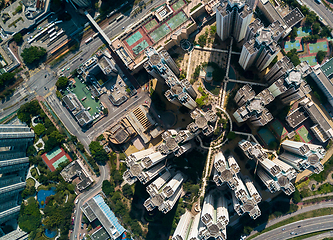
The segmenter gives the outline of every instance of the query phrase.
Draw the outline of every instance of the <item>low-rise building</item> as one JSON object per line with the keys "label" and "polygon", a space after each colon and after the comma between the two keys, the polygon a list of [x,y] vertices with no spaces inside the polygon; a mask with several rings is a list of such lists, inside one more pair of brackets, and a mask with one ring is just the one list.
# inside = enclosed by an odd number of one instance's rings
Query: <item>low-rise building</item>
{"label": "low-rise building", "polygon": [[93,180],[90,175],[85,168],[80,162],[81,161],[76,160],[67,165],[60,173],[63,178],[66,182],[72,182],[75,178],[76,180],[77,177],[78,181],[76,185],[76,189],[79,191],[82,191],[93,183]]}

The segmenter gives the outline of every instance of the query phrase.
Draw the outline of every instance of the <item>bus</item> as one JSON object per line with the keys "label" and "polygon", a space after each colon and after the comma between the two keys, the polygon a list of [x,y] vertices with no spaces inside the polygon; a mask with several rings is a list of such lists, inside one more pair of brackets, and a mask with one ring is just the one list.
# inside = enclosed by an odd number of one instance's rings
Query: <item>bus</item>
{"label": "bus", "polygon": [[96,33],[91,37],[93,38],[97,37],[99,33],[98,31],[97,33]]}
{"label": "bus", "polygon": [[85,43],[87,44],[94,39],[92,37],[91,38],[90,36],[86,41],[85,39]]}
{"label": "bus", "polygon": [[120,15],[120,16],[116,18],[116,22],[117,21],[121,20],[124,16],[125,15]]}

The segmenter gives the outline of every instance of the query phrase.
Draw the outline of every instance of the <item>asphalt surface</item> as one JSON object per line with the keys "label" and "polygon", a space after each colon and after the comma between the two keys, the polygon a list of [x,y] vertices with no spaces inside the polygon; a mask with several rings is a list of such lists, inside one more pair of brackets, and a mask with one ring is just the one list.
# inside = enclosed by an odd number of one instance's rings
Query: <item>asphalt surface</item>
{"label": "asphalt surface", "polygon": [[79,239],[79,231],[81,228],[82,216],[81,212],[82,213],[81,209],[82,205],[92,197],[101,191],[101,189],[103,181],[109,179],[109,168],[106,164],[105,166],[100,166],[100,173],[101,173],[99,181],[88,191],[80,194],[76,199],[75,201],[79,200],[75,206],[74,224],[74,228],[71,234],[70,238],[71,240],[75,239]]}
{"label": "asphalt surface", "polygon": [[260,235],[256,237],[252,239],[259,240],[277,240],[293,238],[293,237],[308,234],[314,232],[316,232],[326,230],[333,229],[333,215],[326,215],[328,216],[324,216],[313,218],[307,219],[292,223],[275,229]]}
{"label": "asphalt surface", "polygon": [[333,30],[333,16],[332,12],[328,9],[326,7],[323,3],[318,4],[313,0],[302,0],[305,4],[316,12],[319,16],[320,17],[327,22],[327,23]]}

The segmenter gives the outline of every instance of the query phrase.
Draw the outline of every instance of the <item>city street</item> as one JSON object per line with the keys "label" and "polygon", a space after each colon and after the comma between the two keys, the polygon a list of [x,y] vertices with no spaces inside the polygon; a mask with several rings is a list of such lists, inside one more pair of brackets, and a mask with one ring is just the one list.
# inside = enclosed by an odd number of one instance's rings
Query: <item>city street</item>
{"label": "city street", "polygon": [[295,237],[295,236],[297,232],[297,236],[325,230],[328,230],[333,228],[333,219],[332,215],[326,215],[328,216],[324,216],[313,218],[307,219],[292,223],[275,229],[260,235],[257,237],[252,239],[259,240],[276,240],[287,239]]}
{"label": "city street", "polygon": [[318,4],[318,3],[313,0],[302,0],[308,7],[317,13],[319,17],[326,21],[329,26],[329,27],[333,29],[333,13],[328,9],[326,7],[323,3]]}

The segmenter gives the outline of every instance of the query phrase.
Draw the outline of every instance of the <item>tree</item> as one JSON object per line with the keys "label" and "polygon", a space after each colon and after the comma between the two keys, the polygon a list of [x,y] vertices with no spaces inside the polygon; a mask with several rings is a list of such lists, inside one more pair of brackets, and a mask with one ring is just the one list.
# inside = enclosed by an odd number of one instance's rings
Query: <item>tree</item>
{"label": "tree", "polygon": [[312,34],[315,35],[319,33],[321,29],[320,24],[321,23],[315,22],[312,24]]}
{"label": "tree", "polygon": [[204,33],[203,35],[200,35],[198,39],[198,44],[199,42],[200,47],[204,47],[206,43],[207,37]]}
{"label": "tree", "polygon": [[58,145],[57,139],[56,139],[52,137],[50,137],[45,143],[44,149],[46,153],[47,152],[51,151],[54,147]]}
{"label": "tree", "polygon": [[297,133],[294,138],[294,140],[299,142],[301,140],[299,135]]}
{"label": "tree", "polygon": [[37,100],[35,100],[28,103],[22,105],[18,111],[17,115],[19,119],[23,122],[30,123],[31,117],[34,116],[40,115],[42,111],[39,104]]}
{"label": "tree", "polygon": [[321,31],[320,34],[321,37],[323,38],[327,37],[326,38],[331,36],[331,29],[327,26],[323,26]]}
{"label": "tree", "polygon": [[45,131],[45,126],[43,124],[39,123],[34,127],[34,132],[35,132],[37,136],[41,136]]}
{"label": "tree", "polygon": [[299,191],[296,187],[295,189],[295,192],[293,194],[293,200],[295,204],[299,203],[301,200],[301,196]]}
{"label": "tree", "polygon": [[21,204],[20,215],[18,220],[19,226],[22,230],[29,233],[36,230],[41,224],[41,214],[39,210],[37,201],[33,198],[35,197],[30,197],[27,201],[27,205],[24,204],[24,202]]}
{"label": "tree", "polygon": [[104,180],[102,184],[102,190],[107,196],[111,196],[114,192],[114,186],[112,185],[111,184],[108,180]]}
{"label": "tree", "polygon": [[67,88],[69,82],[68,78],[63,76],[64,77],[61,77],[57,80],[56,85],[56,86],[58,90],[62,89],[66,89],[66,86]]}
{"label": "tree", "polygon": [[35,155],[37,153],[36,148],[32,145],[30,145],[27,149],[27,155],[30,156]]}
{"label": "tree", "polygon": [[49,136],[51,138],[55,138],[58,144],[60,144],[64,142],[65,138],[66,137],[57,130],[53,131]]}
{"label": "tree", "polygon": [[46,49],[42,48],[43,47],[32,46],[28,48],[26,48],[22,51],[21,56],[22,57],[24,62],[28,65],[38,61],[45,55],[46,55]]}
{"label": "tree", "polygon": [[300,62],[299,58],[297,54],[297,50],[294,48],[292,49],[287,53],[287,57],[290,59],[294,66],[296,66],[300,64]]}
{"label": "tree", "polygon": [[98,141],[92,141],[89,146],[90,151],[92,155],[96,162],[100,162],[102,163],[108,161],[108,156],[106,152],[103,147],[102,147]]}
{"label": "tree", "polygon": [[310,11],[306,17],[306,24],[312,25],[310,24],[313,24],[317,19],[318,21],[318,18],[316,14],[317,13],[315,13],[312,11]]}
{"label": "tree", "polygon": [[104,108],[103,110],[103,114],[106,115],[108,115],[108,108]]}
{"label": "tree", "polygon": [[293,39],[294,39],[298,36],[297,33],[297,29],[295,26],[292,30],[291,35],[290,33],[290,38]]}
{"label": "tree", "polygon": [[124,196],[129,199],[133,196],[133,191],[130,185],[126,183],[122,188],[122,191]]}
{"label": "tree", "polygon": [[21,42],[22,41],[22,37],[21,33],[16,33],[13,37],[14,40],[17,44]]}
{"label": "tree", "polygon": [[322,50],[318,51],[316,55],[316,59],[319,64],[321,64],[321,63],[324,59],[326,55],[326,52],[324,51],[320,51]]}

